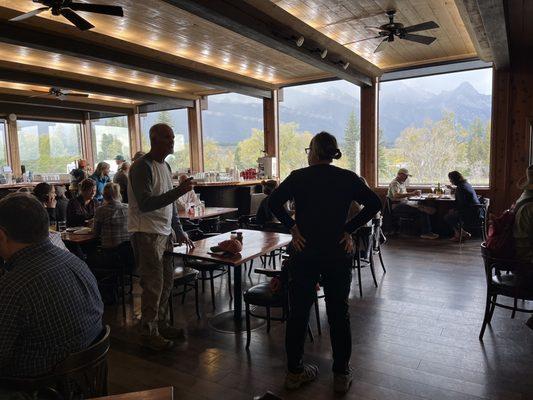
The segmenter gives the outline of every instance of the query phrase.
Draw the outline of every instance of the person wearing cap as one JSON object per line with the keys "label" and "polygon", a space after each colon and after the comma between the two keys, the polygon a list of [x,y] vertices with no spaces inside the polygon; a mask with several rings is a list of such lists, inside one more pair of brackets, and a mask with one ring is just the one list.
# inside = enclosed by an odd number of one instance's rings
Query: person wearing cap
{"label": "person wearing cap", "polygon": [[[271,211],[292,234],[292,240],[289,250],[290,257],[287,261],[289,277],[289,314],[286,331],[286,348],[288,367],[285,384],[288,389],[294,389],[317,378],[319,369],[316,365],[303,363],[304,344],[308,326],[310,309],[316,298],[316,285],[322,278],[333,353],[333,386],[335,391],[347,392],[353,379],[350,361],[352,344],[349,311],[349,298],[352,275],[353,240],[351,234],[369,221],[381,208],[381,200],[354,172],[331,165],[334,159],[340,159],[342,155],[334,136],[326,132],[320,132],[313,137],[307,152],[309,166],[292,172],[270,195],[269,204]],[[365,207],[352,219],[347,221],[348,211],[353,200]],[[290,200],[294,200],[296,210],[295,221],[284,206]]]}
{"label": "person wearing cap", "polygon": [[116,162],[117,167],[117,171],[120,170],[121,165],[125,162],[125,159],[123,155],[116,155],[114,159]]}
{"label": "person wearing cap", "polygon": [[421,231],[420,237],[424,239],[436,239],[440,236],[432,231],[430,217],[428,216],[436,211],[432,208],[420,205],[416,202],[408,201],[408,197],[417,196],[421,194],[421,190],[408,191],[407,186],[407,179],[412,176],[406,168],[400,168],[398,171],[396,176],[389,185],[387,196],[392,202],[392,214],[406,214],[418,219]]}

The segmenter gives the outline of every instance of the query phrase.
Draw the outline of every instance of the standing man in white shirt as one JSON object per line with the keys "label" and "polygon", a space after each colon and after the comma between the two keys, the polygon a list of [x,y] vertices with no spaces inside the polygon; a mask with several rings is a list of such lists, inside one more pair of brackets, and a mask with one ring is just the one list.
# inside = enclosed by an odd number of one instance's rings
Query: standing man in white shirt
{"label": "standing man in white shirt", "polygon": [[392,215],[400,213],[410,215],[419,220],[419,222],[421,233],[420,237],[424,239],[435,239],[439,238],[439,235],[431,231],[431,222],[429,216],[430,215],[435,213],[435,209],[421,205],[415,201],[409,201],[408,198],[412,196],[417,196],[421,194],[420,190],[408,192],[406,180],[411,176],[406,168],[400,168],[397,173],[396,177],[389,185],[387,196],[392,202]]}
{"label": "standing man in white shirt", "polygon": [[187,180],[173,189],[171,169],[165,158],[174,152],[174,134],[172,128],[165,124],[155,124],[149,131],[151,150],[135,162],[130,169],[128,191],[129,204],[128,221],[128,231],[132,233],[131,242],[134,252],[142,288],[141,303],[141,338],[144,346],[157,351],[168,349],[174,345],[172,339],[177,339],[183,336],[183,331],[170,326],[168,320],[168,302],[173,284],[173,269],[171,257],[164,253],[173,249],[172,233],[173,229],[178,243],[193,247],[192,243],[182,228],[175,205],[177,199],[192,189],[191,180]]}

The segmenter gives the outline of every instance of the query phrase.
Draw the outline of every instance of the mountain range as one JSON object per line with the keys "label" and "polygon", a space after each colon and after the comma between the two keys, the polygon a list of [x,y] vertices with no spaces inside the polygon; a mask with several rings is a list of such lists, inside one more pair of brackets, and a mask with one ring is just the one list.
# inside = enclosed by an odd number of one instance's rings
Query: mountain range
{"label": "mountain range", "polygon": [[[423,126],[425,119],[441,120],[443,111],[455,113],[457,122],[466,127],[477,118],[488,122],[491,112],[491,96],[480,93],[468,82],[464,81],[452,89],[436,93],[426,90],[422,87],[413,87],[399,81],[383,83],[380,90],[380,129],[387,144],[392,144],[404,129],[410,126]],[[314,133],[324,130],[331,132],[342,142],[346,125],[351,112],[355,111],[359,120],[360,104],[357,87],[353,86],[340,85],[333,83],[321,83],[319,89],[302,86],[296,86],[284,89],[283,100],[280,104],[280,123],[296,122],[299,126],[299,131],[309,131]],[[261,100],[239,95],[227,94],[228,95],[210,96],[207,108],[202,115],[203,120],[204,136],[223,144],[236,143],[249,137],[253,128],[263,129],[262,112],[263,108]],[[174,122],[179,131],[186,128],[186,121],[180,118]]]}

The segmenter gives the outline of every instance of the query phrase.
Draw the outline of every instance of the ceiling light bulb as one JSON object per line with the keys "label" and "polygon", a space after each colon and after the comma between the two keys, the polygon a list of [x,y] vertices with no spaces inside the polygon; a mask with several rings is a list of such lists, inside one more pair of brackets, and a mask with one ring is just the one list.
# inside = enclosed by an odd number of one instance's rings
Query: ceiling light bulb
{"label": "ceiling light bulb", "polygon": [[342,68],[345,70],[349,67],[350,63],[348,62],[346,62],[342,64]]}
{"label": "ceiling light bulb", "polygon": [[302,46],[305,40],[306,39],[302,36],[298,36],[300,37],[297,37],[295,41],[297,46],[300,47]]}
{"label": "ceiling light bulb", "polygon": [[320,57],[323,59],[325,59],[328,53],[328,51],[329,50],[325,49],[320,53]]}

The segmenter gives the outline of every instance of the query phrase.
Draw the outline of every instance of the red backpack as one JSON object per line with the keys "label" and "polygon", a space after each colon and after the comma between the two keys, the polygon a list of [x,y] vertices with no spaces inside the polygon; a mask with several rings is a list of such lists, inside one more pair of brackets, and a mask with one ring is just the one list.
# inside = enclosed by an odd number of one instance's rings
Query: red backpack
{"label": "red backpack", "polygon": [[521,207],[528,203],[533,202],[533,198],[528,198],[518,203],[512,208],[505,211],[502,215],[498,216],[491,215],[488,224],[488,229],[486,245],[492,256],[499,258],[513,258],[515,254],[515,244],[513,234],[513,228],[516,214]]}

